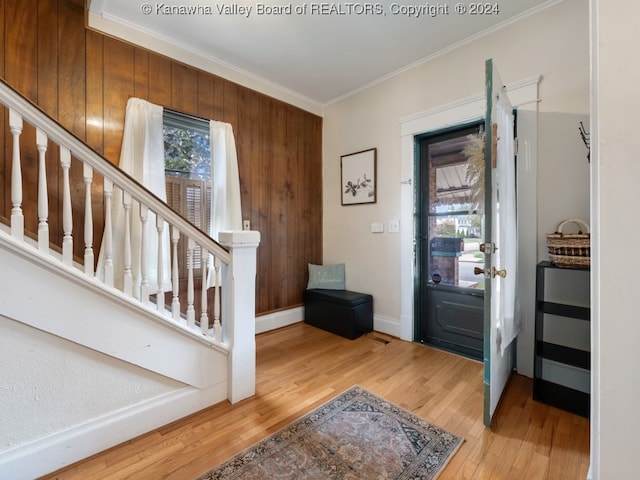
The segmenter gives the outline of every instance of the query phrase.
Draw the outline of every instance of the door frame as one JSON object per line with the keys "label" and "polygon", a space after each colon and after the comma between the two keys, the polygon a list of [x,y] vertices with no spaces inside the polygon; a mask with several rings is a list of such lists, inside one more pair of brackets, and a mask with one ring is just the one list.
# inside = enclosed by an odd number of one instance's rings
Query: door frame
{"label": "door frame", "polygon": [[[485,92],[411,115],[400,119],[401,153],[401,204],[400,225],[401,247],[401,288],[399,337],[407,341],[413,341],[415,326],[414,298],[419,293],[415,291],[415,232],[417,228],[415,190],[415,163],[416,159],[415,136],[482,119],[485,114]],[[538,75],[507,85],[507,89],[513,105],[519,112],[519,150],[524,159],[518,172],[518,204],[519,218],[526,222],[518,226],[522,238],[519,249],[519,291],[535,291],[535,266],[537,262],[537,224],[530,220],[537,218],[536,202],[537,182],[536,172],[537,142],[538,88],[542,77]],[[533,329],[534,294],[521,299],[523,331],[518,340],[518,372],[533,376]]]}

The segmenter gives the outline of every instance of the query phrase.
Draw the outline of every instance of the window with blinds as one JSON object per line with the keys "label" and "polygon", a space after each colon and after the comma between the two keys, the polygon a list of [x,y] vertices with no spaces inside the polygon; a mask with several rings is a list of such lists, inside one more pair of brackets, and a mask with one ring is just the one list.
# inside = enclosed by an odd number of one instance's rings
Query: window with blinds
{"label": "window with blinds", "polygon": [[[165,109],[164,121],[165,172],[168,205],[204,232],[209,233],[212,191],[211,183],[209,121],[171,111]],[[178,253],[184,261],[179,262],[179,276],[184,279],[187,274],[186,268],[187,248],[186,242],[179,240]],[[202,257],[201,248],[196,245],[193,255],[194,277],[201,277]]]}

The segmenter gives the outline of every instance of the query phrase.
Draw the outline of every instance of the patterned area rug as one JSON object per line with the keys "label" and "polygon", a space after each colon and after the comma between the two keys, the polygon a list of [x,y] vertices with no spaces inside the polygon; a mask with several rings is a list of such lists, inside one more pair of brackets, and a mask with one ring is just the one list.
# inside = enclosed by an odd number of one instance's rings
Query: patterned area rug
{"label": "patterned area rug", "polygon": [[198,480],[230,479],[294,479],[298,480],[359,479],[435,479],[464,440],[451,434],[355,385],[342,394],[296,421],[198,478]]}

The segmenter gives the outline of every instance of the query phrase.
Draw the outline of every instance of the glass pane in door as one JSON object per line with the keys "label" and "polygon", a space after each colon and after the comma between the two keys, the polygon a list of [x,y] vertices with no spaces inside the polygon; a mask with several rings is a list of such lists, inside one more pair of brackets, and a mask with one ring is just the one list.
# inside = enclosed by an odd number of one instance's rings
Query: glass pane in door
{"label": "glass pane in door", "polygon": [[428,274],[430,283],[477,289],[484,289],[484,276],[474,274],[474,268],[483,268],[484,256],[480,251],[483,236],[484,220],[483,210],[484,202],[484,175],[483,136],[477,127],[460,132],[449,138],[428,145],[428,206],[426,214],[427,218],[428,254],[429,259]]}

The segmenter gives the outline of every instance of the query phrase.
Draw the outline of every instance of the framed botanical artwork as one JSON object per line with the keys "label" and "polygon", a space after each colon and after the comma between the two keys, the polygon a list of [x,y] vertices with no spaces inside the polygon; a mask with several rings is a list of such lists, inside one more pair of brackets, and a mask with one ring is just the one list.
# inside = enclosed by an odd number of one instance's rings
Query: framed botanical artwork
{"label": "framed botanical artwork", "polygon": [[352,205],[359,204],[376,203],[376,171],[377,149],[374,148],[341,156],[341,193],[342,205]]}

